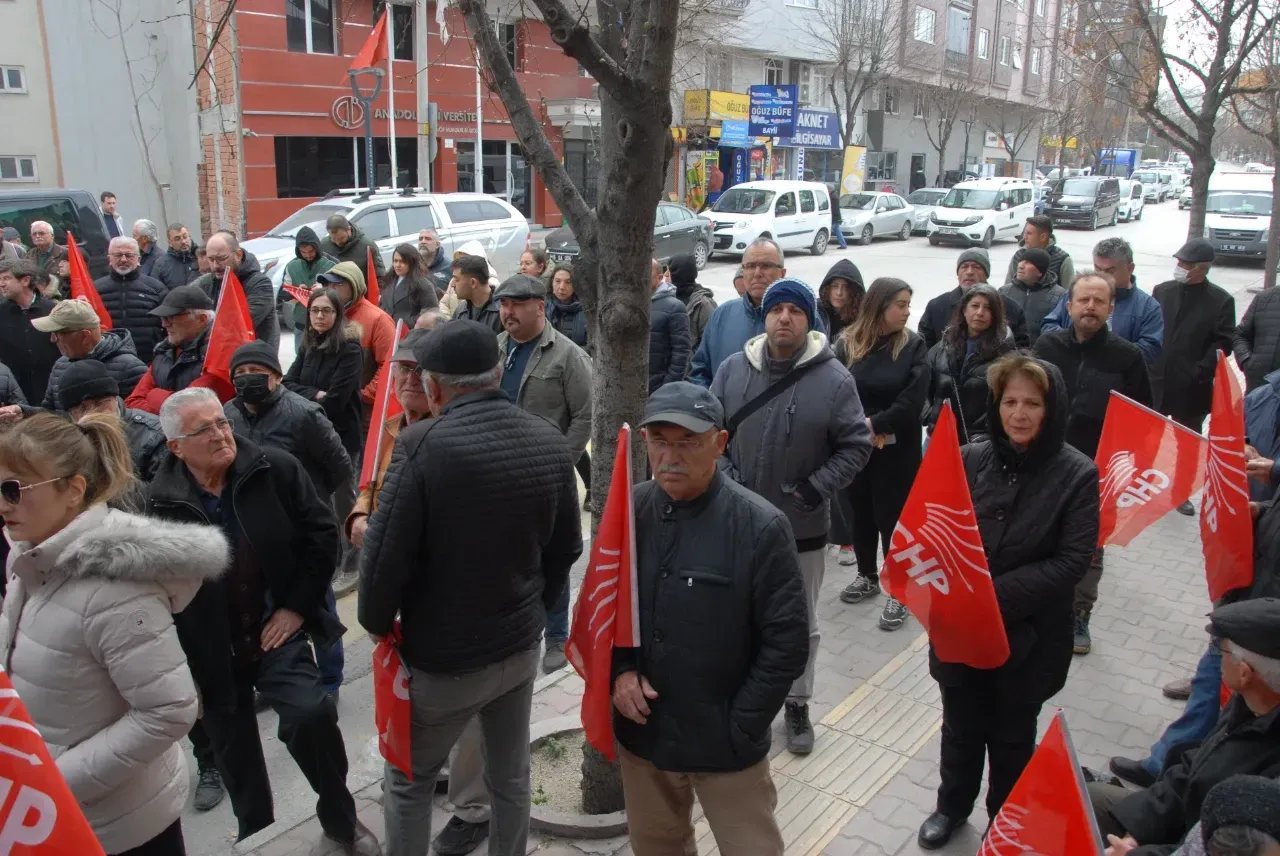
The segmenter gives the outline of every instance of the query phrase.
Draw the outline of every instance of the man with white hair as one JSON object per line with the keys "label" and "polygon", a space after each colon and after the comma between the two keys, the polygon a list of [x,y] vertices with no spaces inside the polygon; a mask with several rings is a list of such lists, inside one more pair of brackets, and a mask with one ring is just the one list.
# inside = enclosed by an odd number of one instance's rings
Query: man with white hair
{"label": "man with white hair", "polygon": [[152,221],[145,219],[139,219],[133,224],[132,231],[133,238],[138,244],[140,255],[140,267],[144,275],[150,276],[157,257],[157,246],[159,239],[159,231],[157,225]]}
{"label": "man with white hair", "polygon": [[111,239],[108,251],[109,274],[94,281],[94,285],[110,315],[113,330],[127,331],[140,358],[149,363],[163,335],[159,319],[150,313],[162,302],[168,290],[160,281],[142,272],[139,244],[131,238]]}
{"label": "man with white hair", "polygon": [[33,221],[30,228],[30,234],[32,241],[32,247],[28,249],[25,255],[26,260],[30,261],[51,276],[58,276],[59,262],[67,259],[67,250],[65,246],[57,244],[52,226],[46,221]]}
{"label": "man with white hair", "polygon": [[173,289],[151,313],[163,326],[166,337],[155,349],[155,356],[150,366],[126,401],[128,407],[158,414],[164,401],[174,393],[193,386],[212,388],[224,404],[235,396],[234,387],[225,380],[204,371],[204,363],[214,312],[213,302],[198,286],[188,285]]}

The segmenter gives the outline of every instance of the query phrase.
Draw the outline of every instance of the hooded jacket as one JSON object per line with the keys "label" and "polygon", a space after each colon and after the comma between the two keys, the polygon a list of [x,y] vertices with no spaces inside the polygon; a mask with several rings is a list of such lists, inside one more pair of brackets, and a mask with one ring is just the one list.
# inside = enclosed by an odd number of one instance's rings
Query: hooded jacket
{"label": "hooded jacket", "polygon": [[352,476],[352,462],[340,439],[318,403],[306,399],[282,385],[271,392],[252,414],[245,403],[238,397],[225,404],[224,411],[235,434],[251,439],[256,445],[280,449],[293,455],[303,467],[319,495],[327,497]]}
{"label": "hooded jacket", "polygon": [[82,359],[101,361],[118,384],[121,398],[126,397],[131,393],[147,370],[147,365],[137,355],[131,337],[127,331],[105,330],[102,338],[86,357],[73,359],[63,355],[52,366],[42,407],[47,410],[64,410],[57,398],[58,389],[62,375],[73,363]]}
{"label": "hooded jacket", "polygon": [[376,242],[366,237],[356,225],[352,224],[350,240],[341,247],[337,246],[328,235],[321,239],[318,246],[322,253],[333,258],[337,262],[354,262],[364,273],[368,262],[368,251],[372,249],[375,272],[381,282],[386,273],[385,264]]}
{"label": "hooded jacket", "polygon": [[[844,279],[853,285],[851,299],[856,303],[860,302],[866,291],[863,277],[858,267],[850,259],[839,259],[828,271],[821,283],[818,294],[818,310],[826,325],[829,341],[836,342],[847,323],[841,319],[840,313],[830,303],[829,296],[832,282],[836,279]],[[838,210],[838,206],[833,206],[833,210]]]}
{"label": "hooded jacket", "polygon": [[1016,279],[1012,283],[1002,286],[999,291],[1006,303],[1013,302],[1022,310],[1024,329],[1016,333],[1015,340],[1022,341],[1025,337],[1028,346],[1034,346],[1041,333],[1043,320],[1066,295],[1066,289],[1061,286],[1051,265],[1037,284],[1029,285]]}
{"label": "hooded jacket", "polygon": [[[522,409],[546,419],[564,435],[576,461],[590,441],[592,405],[591,395],[592,377],[591,363],[585,352],[549,325],[545,324],[537,345],[526,364],[515,401]],[[498,337],[499,353],[505,353],[510,334],[504,330]]]}
{"label": "hooded jacket", "polygon": [[284,385],[308,401],[318,402],[328,417],[353,462],[358,459],[364,443],[360,386],[363,375],[364,352],[361,346],[362,330],[358,324],[347,322],[341,332],[343,343],[338,353],[306,347],[305,342],[284,377]]}
{"label": "hooded jacket", "polygon": [[[318,276],[330,270],[336,264],[336,260],[320,251],[320,243],[315,231],[308,226],[301,226],[295,237],[295,258],[287,263],[282,274],[282,284],[310,288],[315,285]],[[299,335],[307,328],[307,308],[299,301],[293,301],[292,317],[295,334]],[[312,246],[316,251],[316,258],[311,261],[305,260],[300,253],[303,246]]]}
{"label": "hooded jacket", "polygon": [[[1131,280],[1129,287],[1116,289],[1115,305],[1107,324],[1112,332],[1140,348],[1150,370],[1161,355],[1164,336],[1164,321],[1160,304],[1150,295],[1139,288],[1135,280]],[[1064,293],[1053,311],[1042,320],[1041,334],[1061,329],[1068,329],[1071,325],[1067,304],[1067,298]]]}
{"label": "hooded jacket", "polygon": [[357,325],[362,332],[361,345],[363,352],[363,374],[361,380],[361,400],[370,407],[374,404],[377,391],[377,378],[383,364],[391,358],[396,344],[395,323],[388,314],[367,299],[367,286],[361,267],[349,261],[336,264],[330,272],[345,279],[351,286],[354,300],[344,309],[347,323]]}
{"label": "hooded jacket", "polygon": [[[744,293],[738,299],[719,306],[714,311],[704,330],[701,342],[692,360],[689,381],[710,388],[713,379],[721,364],[730,356],[741,351],[748,340],[764,332],[764,318],[761,307],[752,303],[748,293]],[[820,313],[816,320],[818,332],[826,332],[825,324]]]}
{"label": "hooded jacket", "polygon": [[36,547],[21,541],[13,546],[7,595],[0,616],[0,659],[105,852],[121,854],[151,840],[181,817],[189,788],[184,753],[178,743],[195,722],[198,704],[195,687],[175,630],[173,614],[185,608],[205,581],[217,578],[229,562],[228,544],[216,528],[146,519],[99,505],[83,511],[62,530]]}
{"label": "hooded jacket", "polygon": [[663,283],[651,294],[651,309],[648,366],[649,375],[648,388],[650,394],[665,383],[683,380],[686,374],[691,350],[690,337],[690,320],[684,304],[677,298],[675,286]]}
{"label": "hooded jacket", "polygon": [[94,285],[111,318],[113,330],[127,331],[131,336],[136,352],[144,362],[148,362],[154,355],[157,346],[165,337],[159,317],[147,314],[159,305],[170,290],[161,281],[143,274],[139,268],[128,274],[121,275],[112,270],[105,276],[95,280]]}
{"label": "hooded jacket", "polygon": [[[830,502],[835,493],[849,484],[871,455],[871,435],[853,376],[834,356],[824,334],[810,330],[801,354],[785,367],[775,365],[767,353],[766,337],[762,334],[751,339],[742,351],[727,358],[711,385],[711,392],[722,402],[726,421],[795,365],[796,369],[815,362],[796,383],[745,419],[732,436],[723,460],[732,466],[731,476],[786,514],[801,552],[823,547],[830,525]],[[820,504],[802,508],[792,496],[793,486],[805,480],[821,498]]]}
{"label": "hooded jacket", "polygon": [[929,350],[930,381],[927,408],[924,417],[924,426],[930,434],[936,425],[944,402],[950,402],[956,415],[960,444],[986,439],[988,432],[988,403],[991,395],[987,380],[987,370],[994,361],[1015,349],[1012,341],[1007,338],[990,354],[974,353],[961,356],[952,352],[942,340]]}
{"label": "hooded jacket", "polygon": [[546,320],[559,332],[589,353],[588,326],[585,310],[576,295],[568,302],[563,302],[549,294],[546,303]]}
{"label": "hooded jacket", "polygon": [[174,392],[190,387],[207,387],[213,389],[223,403],[235,396],[234,387],[222,378],[202,371],[211,327],[207,327],[196,339],[182,347],[175,346],[166,339],[157,346],[155,356],[150,366],[126,399],[126,407],[158,415],[161,405]]}
{"label": "hooded jacket", "polygon": [[175,250],[171,247],[163,254],[156,257],[149,274],[171,290],[176,287],[188,284],[199,278],[200,273],[194,245],[190,251]]}
{"label": "hooded jacket", "polygon": [[672,257],[668,264],[676,296],[685,306],[690,320],[691,353],[696,352],[700,344],[703,332],[717,306],[711,290],[696,283],[698,271],[695,258],[691,254],[683,253]]}
{"label": "hooded jacket", "polygon": [[[1050,268],[1046,275],[1052,274],[1058,283],[1066,289],[1074,280],[1074,264],[1069,254],[1056,244],[1056,238],[1052,238],[1046,250],[1050,257]],[[1023,259],[1028,248],[1022,246],[1013,254],[1005,279],[1005,284],[1010,285],[1017,281],[1018,263]]]}
{"label": "hooded jacket", "polygon": [[[243,258],[234,272],[242,286],[255,330],[255,339],[266,342],[275,350],[279,345],[279,325],[275,305],[275,290],[269,275],[262,271],[256,256],[242,249]],[[209,273],[201,276],[194,284],[199,285],[217,306],[223,278]]]}

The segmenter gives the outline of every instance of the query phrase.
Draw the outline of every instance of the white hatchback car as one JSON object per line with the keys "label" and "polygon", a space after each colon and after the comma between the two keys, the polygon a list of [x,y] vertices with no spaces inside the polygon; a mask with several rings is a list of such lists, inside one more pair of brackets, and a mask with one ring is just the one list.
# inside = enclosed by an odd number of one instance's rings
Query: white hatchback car
{"label": "white hatchback car", "polygon": [[930,244],[935,246],[944,242],[987,247],[1000,238],[1018,239],[1027,219],[1035,214],[1033,185],[1027,179],[1009,178],[991,178],[962,182],[954,186],[930,216],[928,235]]}
{"label": "white hatchback car", "polygon": [[1117,222],[1123,222],[1137,221],[1141,219],[1145,206],[1145,188],[1141,182],[1130,179],[1121,179],[1119,183],[1120,191],[1120,199],[1117,214]]}
{"label": "white hatchback car", "polygon": [[741,256],[752,241],[763,236],[771,237],[783,251],[807,249],[814,255],[825,254],[831,234],[832,222],[831,199],[826,185],[816,182],[764,180],[741,183],[725,190],[711,207],[700,215],[714,220],[714,252]]}

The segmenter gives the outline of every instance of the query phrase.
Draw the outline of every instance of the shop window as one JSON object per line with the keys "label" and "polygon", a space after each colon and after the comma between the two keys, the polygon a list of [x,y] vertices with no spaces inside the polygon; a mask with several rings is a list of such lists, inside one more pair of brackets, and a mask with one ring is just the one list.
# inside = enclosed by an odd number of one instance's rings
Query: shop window
{"label": "shop window", "polygon": [[[392,28],[392,44],[394,51],[394,59],[414,61],[414,6],[397,4],[391,5],[392,15],[390,23]],[[386,0],[375,0],[373,7],[373,14],[372,21],[375,25],[382,15],[387,5]]]}
{"label": "shop window", "polygon": [[335,53],[335,32],[333,0],[285,0],[287,49],[291,51],[299,52],[331,54]]}
{"label": "shop window", "polygon": [[352,186],[354,181],[354,145],[351,137],[278,137],[274,138],[277,188],[276,195],[280,198],[320,197],[334,189]]}
{"label": "shop window", "polygon": [[867,160],[867,179],[871,181],[896,181],[897,163],[897,151],[883,151],[881,152],[868,152],[866,156]]}

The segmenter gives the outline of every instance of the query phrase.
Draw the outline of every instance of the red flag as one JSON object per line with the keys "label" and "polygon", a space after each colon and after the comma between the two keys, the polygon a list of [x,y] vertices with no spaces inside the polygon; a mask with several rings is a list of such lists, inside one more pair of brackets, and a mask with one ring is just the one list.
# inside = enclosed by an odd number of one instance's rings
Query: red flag
{"label": "red flag", "polygon": [[[388,421],[397,417],[403,412],[403,408],[392,390],[391,372],[392,362],[389,358],[382,366],[378,375],[377,395],[375,401],[373,415],[367,434],[360,477],[359,488],[363,490],[372,484],[376,473],[385,434],[384,428]],[[395,336],[398,343],[409,331],[403,320],[397,320]]]}
{"label": "red flag", "polygon": [[1112,390],[1095,459],[1100,475],[1100,513],[1099,546],[1110,544],[1126,546],[1147,527],[1190,498],[1204,483],[1206,442],[1201,435]]}
{"label": "red flag", "polygon": [[374,250],[373,246],[369,246],[367,250],[367,255],[366,298],[376,306],[380,304],[380,290],[374,258]]}
{"label": "red flag", "polygon": [[1242,392],[1224,353],[1219,350],[1209,427],[1207,482],[1200,521],[1202,543],[1210,600],[1216,601],[1230,590],[1250,586],[1253,580],[1253,524],[1249,504],[1250,495],[1245,465],[1245,429]]}
{"label": "red flag", "polygon": [[972,504],[960,451],[955,418],[946,402],[892,537],[880,576],[884,589],[907,607],[926,629],[935,654],[941,661],[985,669],[995,668],[1007,662],[1010,651]]}
{"label": "red flag", "polygon": [[69,294],[72,299],[83,299],[92,306],[99,319],[101,330],[105,332],[113,329],[111,317],[94,285],[83,256],[72,233],[68,230],[67,235],[68,260],[70,269],[69,278]]}
{"label": "red flag", "polygon": [[401,770],[409,780],[413,780],[410,739],[411,705],[409,690],[410,675],[399,653],[402,638],[400,622],[396,620],[391,634],[379,640],[373,652],[374,708],[379,750],[384,760]]}
{"label": "red flag", "polygon": [[203,371],[231,382],[230,362],[235,350],[244,344],[256,338],[251,316],[242,286],[234,272],[228,268],[225,273],[207,346]]}
{"label": "red flag", "polygon": [[60,856],[73,853],[79,856],[103,856],[104,851],[52,758],[43,738],[31,719],[6,673],[0,670],[0,751],[0,780],[3,799],[0,804],[0,852],[17,856]]}
{"label": "red flag", "polygon": [[[386,40],[384,37],[387,24],[387,12],[384,11],[360,50],[349,66],[349,71],[380,67],[385,64],[388,56]],[[341,83],[347,83],[346,75]]]}
{"label": "red flag", "polygon": [[1103,849],[1092,808],[1063,715],[1060,709],[1052,721],[1043,739],[989,828],[977,856],[1023,856],[1030,853],[1039,856],[1101,856]]}
{"label": "red flag", "polygon": [[631,463],[631,429],[625,422],[619,430],[615,461],[609,490],[583,582],[576,603],[565,654],[585,683],[581,711],[581,719],[587,740],[610,761],[616,756],[612,720],[612,659],[614,647],[636,648],[640,646]]}
{"label": "red flag", "polygon": [[311,295],[311,290],[303,286],[287,285],[281,285],[284,291],[305,307],[308,307]]}

